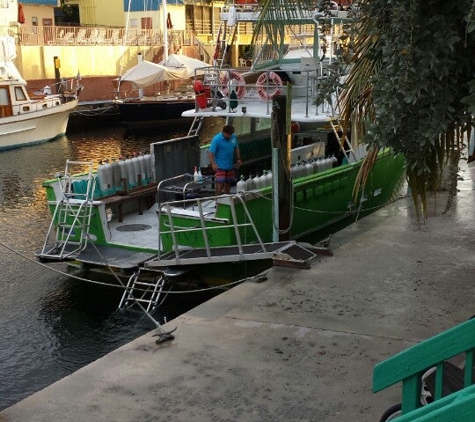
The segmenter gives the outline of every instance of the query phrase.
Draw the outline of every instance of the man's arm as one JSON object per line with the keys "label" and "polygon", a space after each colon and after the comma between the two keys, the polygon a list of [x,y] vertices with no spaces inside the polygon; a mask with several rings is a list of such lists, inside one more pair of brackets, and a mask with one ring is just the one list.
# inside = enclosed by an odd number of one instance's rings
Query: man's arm
{"label": "man's arm", "polygon": [[234,155],[236,160],[235,167],[238,168],[241,166],[242,162],[240,154],[239,148],[236,146],[234,150]]}
{"label": "man's arm", "polygon": [[208,152],[209,160],[212,168],[216,173],[217,169],[217,166],[215,161],[215,157],[213,153],[209,151]]}

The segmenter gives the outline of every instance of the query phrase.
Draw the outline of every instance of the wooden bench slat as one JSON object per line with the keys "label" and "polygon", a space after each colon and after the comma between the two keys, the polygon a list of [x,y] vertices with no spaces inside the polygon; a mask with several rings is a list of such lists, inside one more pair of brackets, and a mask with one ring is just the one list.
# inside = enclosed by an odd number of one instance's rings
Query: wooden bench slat
{"label": "wooden bench slat", "polygon": [[397,417],[397,422],[451,422],[455,421],[460,422],[473,422],[475,413],[475,384],[462,390],[415,410]]}
{"label": "wooden bench slat", "polygon": [[376,365],[373,374],[373,392],[378,392],[396,383],[415,375],[421,376],[427,369],[438,364],[438,363],[475,348],[475,319],[471,319],[461,324],[424,341]]}

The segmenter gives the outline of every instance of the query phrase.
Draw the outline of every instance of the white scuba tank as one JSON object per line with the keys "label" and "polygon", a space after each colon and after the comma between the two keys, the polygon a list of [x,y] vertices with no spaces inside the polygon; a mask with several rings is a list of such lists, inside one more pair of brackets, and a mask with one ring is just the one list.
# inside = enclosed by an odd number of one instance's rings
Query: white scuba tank
{"label": "white scuba tank", "polygon": [[272,171],[270,170],[268,170],[266,174],[266,186],[271,186],[272,184]]}
{"label": "white scuba tank", "polygon": [[305,173],[307,176],[312,174],[313,172],[313,166],[309,160],[305,165]]}
{"label": "white scuba tank", "polygon": [[113,184],[112,177],[112,169],[111,165],[108,160],[106,160],[104,166],[104,190],[109,192],[112,187],[112,182]]}
{"label": "white scuba tank", "polygon": [[317,173],[318,171],[318,167],[317,162],[318,164],[318,159],[313,159],[312,162],[312,173]]}
{"label": "white scuba tank", "polygon": [[194,169],[193,178],[195,182],[198,182],[199,180],[199,174],[197,170],[197,166],[195,166]]}
{"label": "white scuba tank", "polygon": [[247,184],[245,180],[244,179],[244,175],[241,175],[240,180],[237,182],[236,187],[237,192],[245,192],[247,189]]}
{"label": "white scuba tank", "polygon": [[135,181],[135,177],[134,172],[135,174],[134,164],[131,158],[127,158],[125,161],[127,170],[127,176],[128,186],[131,187],[135,186],[136,185]]}
{"label": "white scuba tank", "polygon": [[267,181],[267,170],[263,170],[263,174],[260,177],[260,184],[261,188],[264,188],[268,186]]}
{"label": "white scuba tank", "polygon": [[254,190],[255,188],[255,184],[251,174],[250,174],[246,182],[246,190],[249,191]]}
{"label": "white scuba tank", "polygon": [[102,159],[100,162],[99,160],[99,165],[97,170],[97,174],[99,181],[99,186],[101,191],[105,191],[107,189],[106,185],[105,174],[105,164],[104,166]]}
{"label": "white scuba tank", "polygon": [[145,165],[143,152],[140,152],[137,158],[139,166],[141,178],[142,178],[142,183],[144,183],[146,178]]}
{"label": "white scuba tank", "polygon": [[144,157],[144,164],[145,176],[148,181],[150,181],[152,177],[151,164],[151,154],[149,153],[145,153],[143,157]]}
{"label": "white scuba tank", "polygon": [[265,174],[265,170],[258,178],[258,185],[259,189],[261,189],[265,187],[265,180],[266,182]]}
{"label": "white scuba tank", "polygon": [[137,153],[134,153],[134,155],[132,159],[134,175],[133,174],[133,179],[134,185],[138,185],[139,175],[141,178],[141,171],[140,164]]}
{"label": "white scuba tank", "polygon": [[112,159],[111,167],[112,179],[112,184],[114,189],[120,189],[121,185],[121,170],[119,164],[119,162],[115,160],[117,159]]}
{"label": "white scuba tank", "polygon": [[125,157],[121,156],[118,163],[119,165],[121,181],[121,188],[122,186],[122,179],[126,179],[127,181],[127,168],[125,160]]}

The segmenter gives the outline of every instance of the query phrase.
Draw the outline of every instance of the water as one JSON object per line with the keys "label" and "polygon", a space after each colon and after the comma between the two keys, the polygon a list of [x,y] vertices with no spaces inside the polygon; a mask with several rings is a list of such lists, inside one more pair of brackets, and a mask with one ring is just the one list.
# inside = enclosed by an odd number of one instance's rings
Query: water
{"label": "water", "polygon": [[[116,311],[121,293],[117,288],[99,286],[75,280],[38,263],[33,254],[40,248],[50,222],[50,215],[46,207],[44,191],[41,186],[42,181],[53,176],[58,171],[63,171],[66,158],[85,161],[93,159],[96,163],[100,160],[149,149],[150,142],[184,135],[184,129],[159,130],[159,136],[153,134],[124,138],[124,129],[120,126],[75,133],[43,145],[0,152],[0,163],[0,290],[0,411],[156,327],[138,311]],[[157,320],[171,319],[210,297],[204,294],[170,296],[154,315]],[[61,272],[78,273],[63,263],[54,263],[49,266]],[[111,277],[81,274],[98,280],[112,281]]]}

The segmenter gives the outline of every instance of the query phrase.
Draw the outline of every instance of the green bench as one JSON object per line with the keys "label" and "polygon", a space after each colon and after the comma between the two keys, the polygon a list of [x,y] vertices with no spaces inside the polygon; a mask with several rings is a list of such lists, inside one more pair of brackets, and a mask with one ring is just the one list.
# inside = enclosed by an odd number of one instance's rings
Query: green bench
{"label": "green bench", "polygon": [[[398,422],[427,422],[431,421],[444,422],[475,422],[475,389],[473,372],[475,341],[475,319],[471,319],[459,325],[424,341],[376,365],[373,374],[373,392],[378,392],[402,381],[402,415],[396,418]],[[455,371],[455,378],[459,379],[453,383],[452,392],[448,394],[445,387],[444,378],[448,378],[446,361],[464,353],[465,361],[463,369],[455,368],[460,371],[460,377]],[[422,377],[429,368],[436,368],[433,386],[433,402],[423,407],[421,400]]]}

